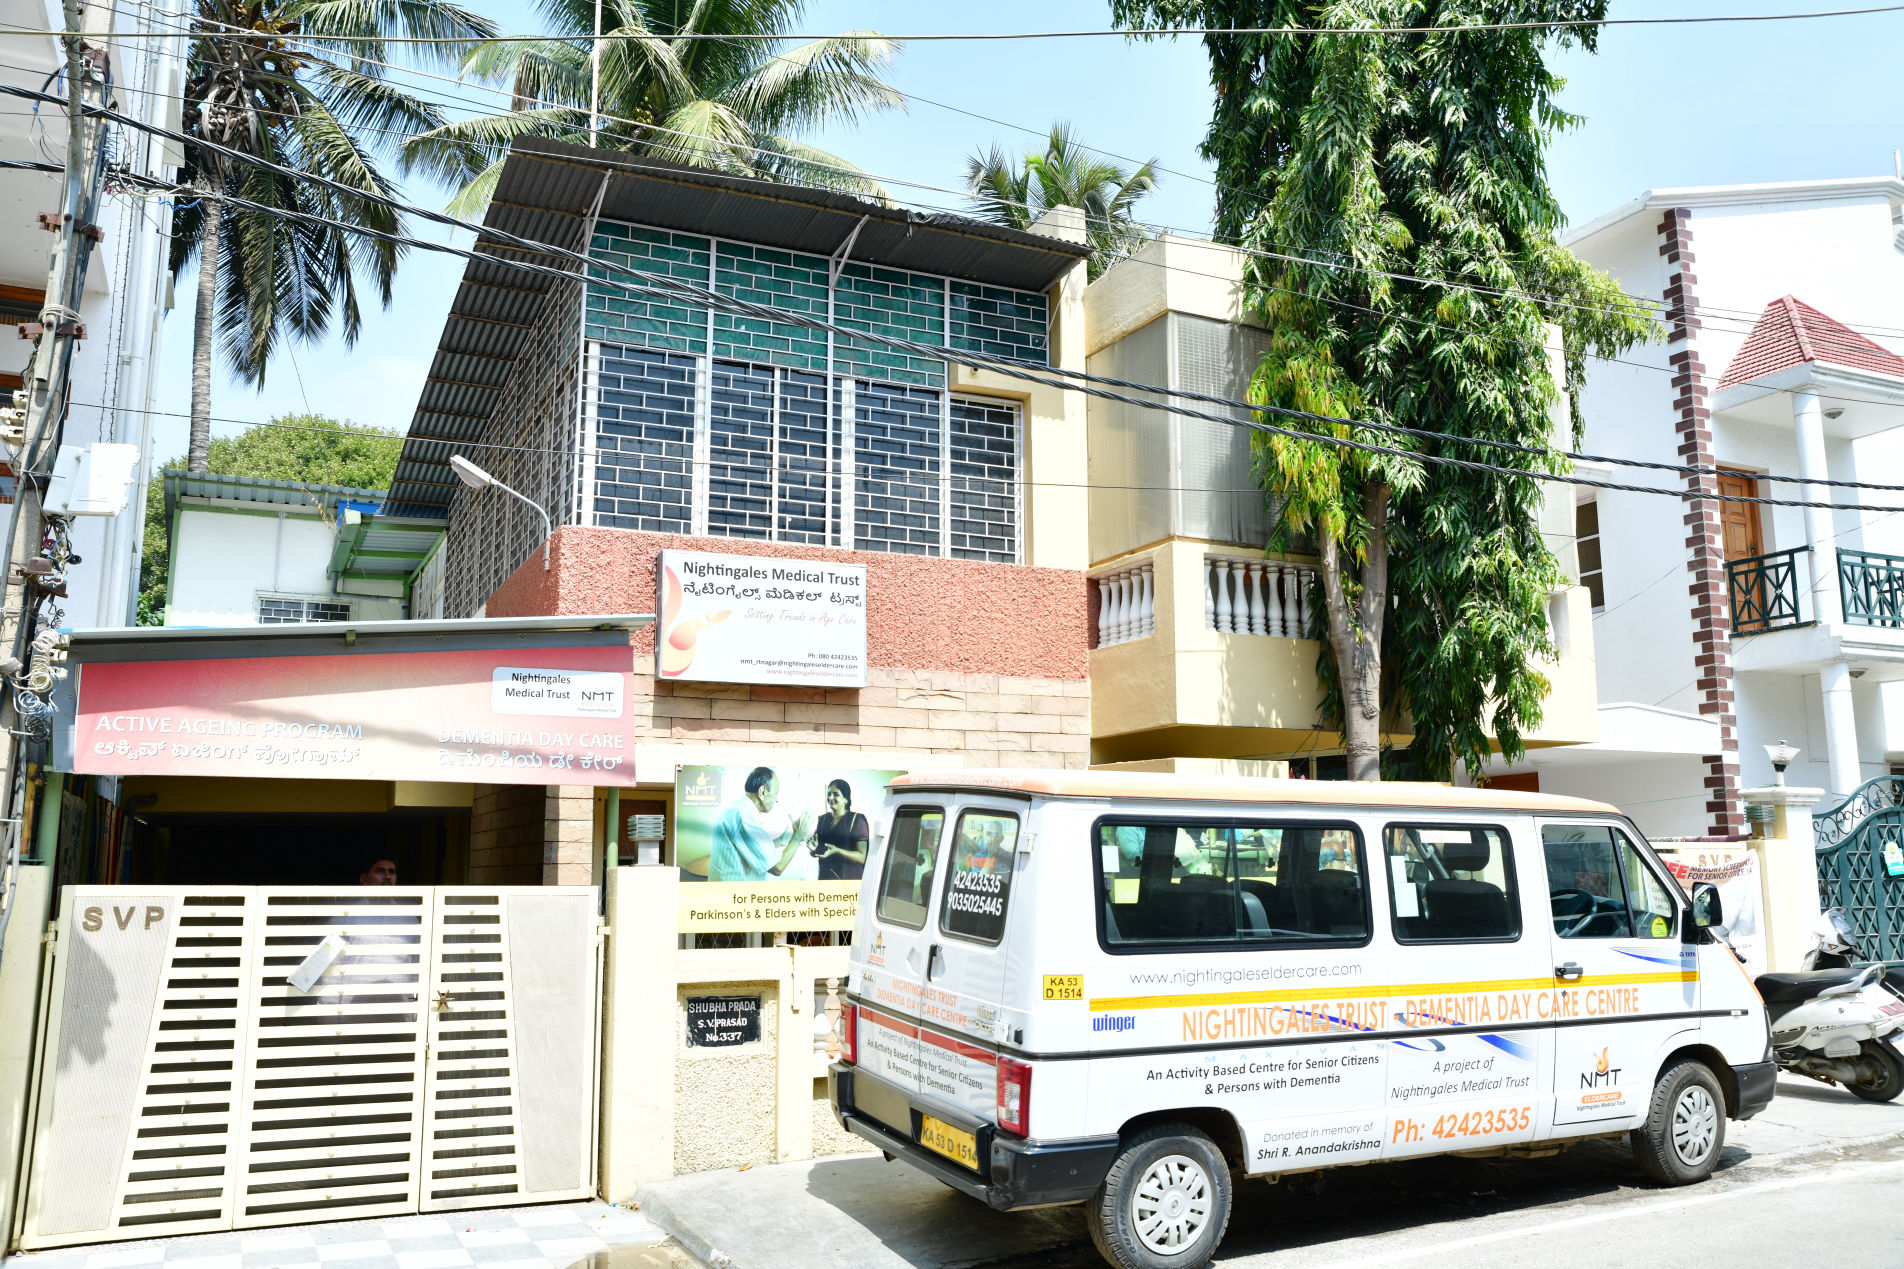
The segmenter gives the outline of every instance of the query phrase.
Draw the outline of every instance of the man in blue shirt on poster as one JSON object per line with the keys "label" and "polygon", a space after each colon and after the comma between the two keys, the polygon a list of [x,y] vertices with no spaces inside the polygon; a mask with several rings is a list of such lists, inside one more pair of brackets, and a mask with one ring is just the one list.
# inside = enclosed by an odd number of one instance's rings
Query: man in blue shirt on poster
{"label": "man in blue shirt on poster", "polygon": [[784,874],[795,853],[811,832],[810,816],[795,818],[789,827],[786,815],[772,815],[779,796],[779,777],[769,768],[757,767],[746,777],[743,797],[734,801],[722,813],[714,827],[708,875],[709,881],[761,881]]}

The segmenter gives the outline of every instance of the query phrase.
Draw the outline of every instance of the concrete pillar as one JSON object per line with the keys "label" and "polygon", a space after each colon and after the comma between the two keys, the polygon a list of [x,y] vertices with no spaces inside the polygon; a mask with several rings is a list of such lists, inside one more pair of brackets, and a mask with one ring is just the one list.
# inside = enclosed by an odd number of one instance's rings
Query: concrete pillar
{"label": "concrete pillar", "polygon": [[612,868],[605,877],[608,936],[604,990],[600,1171],[600,1195],[612,1202],[630,1203],[640,1184],[673,1176],[675,1131],[675,1061],[678,1044],[677,989],[679,874],[673,867],[656,865]]}
{"label": "concrete pillar", "polygon": [[1804,956],[1811,947],[1820,912],[1816,849],[1811,808],[1826,795],[1818,788],[1775,786],[1743,790],[1745,804],[1772,806],[1774,814],[1768,835],[1751,843],[1760,856],[1765,929],[1766,963],[1775,972],[1801,971]]}
{"label": "concrete pillar", "polygon": [[[1811,616],[1821,626],[1843,621],[1835,542],[1836,534],[1830,510],[1825,506],[1810,506],[1804,512],[1807,540],[1811,550]],[[1828,480],[1822,404],[1817,390],[1803,389],[1793,393],[1793,413],[1800,477],[1808,482]],[[1803,486],[1805,501],[1821,504],[1830,502],[1828,486],[1809,482]]]}
{"label": "concrete pillar", "polygon": [[1851,686],[1850,668],[1845,662],[1825,662],[1820,667],[1820,682],[1831,790],[1834,794],[1847,795],[1861,784],[1858,736]]}
{"label": "concrete pillar", "polygon": [[594,787],[589,786],[547,786],[544,805],[542,885],[595,885],[596,824]]}

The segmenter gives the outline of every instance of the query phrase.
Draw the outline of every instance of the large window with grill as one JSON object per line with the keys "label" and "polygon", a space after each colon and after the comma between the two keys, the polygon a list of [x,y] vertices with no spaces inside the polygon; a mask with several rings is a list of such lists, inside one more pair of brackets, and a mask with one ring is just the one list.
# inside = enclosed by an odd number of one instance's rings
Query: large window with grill
{"label": "large window with grill", "polygon": [[593,523],[602,526],[1012,563],[1021,559],[1023,441],[1021,407],[1012,401],[951,395],[937,387],[908,385],[606,343],[590,343],[589,365],[592,448],[583,472]]}
{"label": "large window with grill", "polygon": [[352,615],[351,603],[306,597],[259,594],[257,601],[257,619],[259,624],[291,624],[315,622],[349,621]]}

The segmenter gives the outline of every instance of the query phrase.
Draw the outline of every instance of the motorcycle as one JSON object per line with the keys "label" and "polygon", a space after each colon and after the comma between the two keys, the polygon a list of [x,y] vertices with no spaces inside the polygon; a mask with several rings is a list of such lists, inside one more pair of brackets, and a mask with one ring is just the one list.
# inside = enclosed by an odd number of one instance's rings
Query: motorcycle
{"label": "motorcycle", "polygon": [[1843,912],[1833,909],[1826,913],[1817,944],[1807,956],[1802,973],[1763,973],[1754,981],[1767,1007],[1774,1058],[1779,1068],[1830,1084],[1841,1084],[1856,1097],[1873,1102],[1890,1102],[1904,1092],[1904,1053],[1899,1050],[1898,1032],[1904,1029],[1904,973],[1881,964],[1853,965],[1861,956]]}

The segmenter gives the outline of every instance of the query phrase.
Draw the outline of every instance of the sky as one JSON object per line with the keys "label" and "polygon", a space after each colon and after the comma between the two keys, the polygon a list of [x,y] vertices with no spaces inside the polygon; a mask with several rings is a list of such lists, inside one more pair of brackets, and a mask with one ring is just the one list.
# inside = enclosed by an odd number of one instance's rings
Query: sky
{"label": "sky", "polygon": [[[1793,22],[1609,29],[1592,55],[1578,48],[1555,51],[1550,63],[1569,81],[1561,103],[1585,122],[1554,140],[1548,157],[1551,182],[1571,222],[1582,223],[1648,189],[1889,174],[1904,137],[1904,117],[1897,109],[1895,51],[1904,40],[1904,13]],[[1131,160],[1155,159],[1164,171],[1157,191],[1138,207],[1142,220],[1190,233],[1207,233],[1212,212],[1211,167],[1196,154],[1209,119],[1211,93],[1201,43],[1194,38],[1143,43],[1100,39],[910,44],[899,54],[888,80],[914,98],[909,108],[834,127],[806,139],[883,178],[899,201],[953,208],[966,157],[993,144],[1031,148],[1053,121],[1068,120],[1086,145]],[[393,304],[382,311],[368,294],[363,332],[353,348],[335,334],[277,358],[260,390],[218,373],[213,394],[214,433],[235,434],[250,422],[306,410],[401,431],[407,428],[465,261],[436,252],[412,251],[400,265]],[[954,6],[873,0],[809,0],[800,30],[811,34],[871,28],[889,33],[1103,28],[1110,24],[1106,0],[965,0]],[[193,283],[189,274],[177,280],[178,305],[164,321],[157,410],[188,412]],[[1809,0],[1612,0],[1611,18],[1775,13],[1831,6]],[[521,0],[465,0],[513,34],[540,30],[533,4]],[[184,452],[186,421],[160,417],[154,445],[160,462]],[[419,205],[441,208],[448,192],[413,180],[402,192]],[[482,100],[468,87],[414,81],[424,90]]]}

